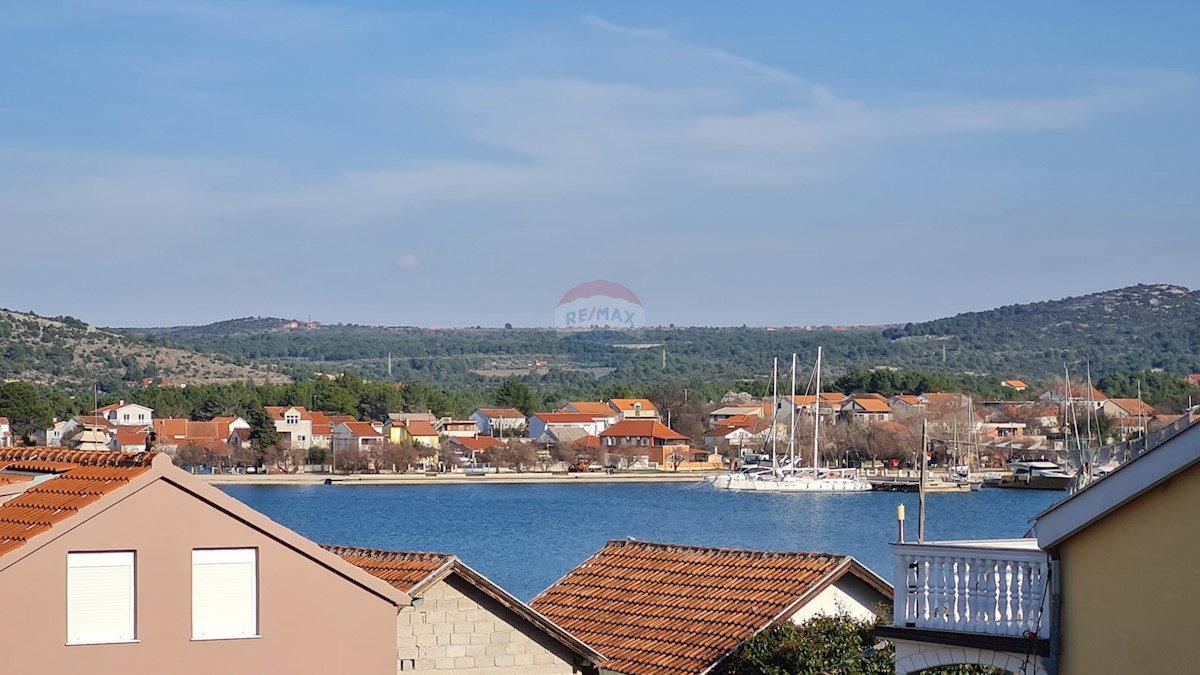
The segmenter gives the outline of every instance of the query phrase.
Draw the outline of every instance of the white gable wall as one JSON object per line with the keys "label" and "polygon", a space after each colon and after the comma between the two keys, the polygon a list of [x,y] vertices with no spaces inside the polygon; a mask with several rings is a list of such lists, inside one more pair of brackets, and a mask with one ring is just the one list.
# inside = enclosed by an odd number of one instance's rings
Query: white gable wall
{"label": "white gable wall", "polygon": [[805,605],[791,617],[791,621],[798,625],[818,616],[848,615],[861,621],[873,621],[876,617],[876,607],[882,599],[877,591],[853,575],[847,574],[824,590]]}

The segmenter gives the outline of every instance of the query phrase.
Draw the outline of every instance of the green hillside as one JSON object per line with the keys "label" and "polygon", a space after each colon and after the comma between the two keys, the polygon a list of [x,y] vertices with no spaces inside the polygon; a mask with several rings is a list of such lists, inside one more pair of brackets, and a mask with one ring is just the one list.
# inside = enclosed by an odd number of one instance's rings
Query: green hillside
{"label": "green hillside", "polygon": [[393,381],[419,380],[444,387],[491,382],[508,375],[520,375],[546,385],[591,386],[597,383],[643,385],[667,380],[694,382],[766,378],[772,357],[798,352],[807,366],[819,345],[824,346],[831,377],[855,367],[882,367],[1004,378],[1042,378],[1060,375],[1064,362],[1076,368],[1090,361],[1094,375],[1159,368],[1174,373],[1200,372],[1200,293],[1179,287],[1142,285],[1098,294],[969,313],[929,322],[877,329],[651,328],[622,332],[600,331],[564,333],[548,329],[435,329],[346,325],[305,327],[284,319],[241,319],[202,326],[136,330],[205,351],[251,360],[271,361],[290,374],[353,371],[367,378],[388,379],[388,354]]}
{"label": "green hillside", "polygon": [[[197,352],[194,348],[171,346],[159,341],[92,327],[73,317],[46,318],[32,314],[0,309],[0,379],[25,381],[41,385],[51,384],[67,388],[86,387],[99,384],[102,390],[115,391],[125,388],[128,381],[141,382],[145,377],[160,381],[163,377],[176,384],[227,382],[250,378],[265,379],[267,370],[255,365],[241,365],[236,358]],[[286,379],[276,375],[275,380]]]}

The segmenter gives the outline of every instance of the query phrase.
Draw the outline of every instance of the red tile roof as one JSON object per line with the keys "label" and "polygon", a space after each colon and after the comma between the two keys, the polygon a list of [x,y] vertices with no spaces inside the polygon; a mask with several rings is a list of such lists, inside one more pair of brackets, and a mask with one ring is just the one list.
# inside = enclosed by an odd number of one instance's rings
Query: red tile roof
{"label": "red tile roof", "polygon": [[383,434],[376,430],[371,423],[365,422],[359,422],[343,422],[337,426],[346,426],[351,433],[357,437],[381,437]]}
{"label": "red tile roof", "polygon": [[758,631],[786,620],[810,599],[847,572],[856,574],[879,592],[882,600],[892,597],[889,586],[849,557],[817,553],[786,553],[691,547],[631,541],[613,541],[531,602],[533,608],[609,658],[604,669],[632,675],[671,675],[704,672]]}
{"label": "red tile roof", "polygon": [[747,425],[761,418],[755,415],[742,414],[744,415],[733,415],[716,423],[716,427],[737,427]]}
{"label": "red tile roof", "polygon": [[464,447],[477,451],[485,450],[502,442],[498,439],[490,436],[480,436],[478,437],[454,437],[449,439],[449,442],[455,443]]}
{"label": "red tile roof", "polygon": [[570,402],[559,411],[565,411],[569,407],[577,413],[590,415],[609,416],[615,414],[613,410],[606,403],[600,402],[587,402]]}
{"label": "red tile roof", "polygon": [[657,410],[653,403],[647,399],[641,398],[636,399],[610,399],[610,403],[619,410],[624,411],[633,411],[635,408],[635,404],[639,404],[642,411],[655,411]]}
{"label": "red tile roof", "polygon": [[113,436],[121,448],[127,451],[139,448],[144,448],[149,434],[141,433],[136,433],[118,432]]}
{"label": "red tile roof", "polygon": [[153,430],[161,437],[180,437],[187,436],[188,420],[180,418],[160,418],[153,420]]}
{"label": "red tile roof", "polygon": [[873,398],[861,398],[855,397],[852,404],[856,405],[866,412],[875,413],[888,413],[892,412],[891,408],[885,401],[881,401]]}
{"label": "red tile roof", "polygon": [[114,428],[114,425],[106,418],[101,416],[87,415],[79,415],[74,418],[84,425],[87,426],[99,426],[108,429]]}
{"label": "red tile roof", "polygon": [[918,406],[923,405],[923,401],[918,396],[912,395],[895,395],[893,398],[911,406]]}
{"label": "red tile roof", "polygon": [[420,552],[394,552],[350,547],[322,545],[322,547],[402,591],[410,593],[431,576],[453,562],[455,558],[451,554]]}
{"label": "red tile roof", "polygon": [[266,406],[264,410],[275,420],[284,420],[284,414],[287,410],[294,409],[299,413],[301,420],[311,420],[311,413],[301,406]]}
{"label": "red tile roof", "polygon": [[1135,398],[1115,398],[1110,401],[1131,415],[1142,415],[1153,416],[1156,412],[1151,406],[1140,400]]}
{"label": "red tile roof", "polygon": [[637,419],[626,419],[616,424],[599,434],[602,437],[647,437],[655,439],[674,440],[687,440],[687,437],[674,431],[656,420],[650,419],[641,420]]}
{"label": "red tile roof", "polygon": [[471,584],[551,638],[564,645],[588,663],[604,662],[604,656],[525,604],[451,554],[396,552],[336,546],[322,546],[327,550],[405,593],[415,595],[436,581],[452,573]]}
{"label": "red tile roof", "polygon": [[877,400],[886,402],[887,398],[881,394],[873,392],[869,392],[863,393],[854,394],[853,397],[856,400]]}
{"label": "red tile roof", "polygon": [[437,430],[427,420],[411,420],[404,425],[411,436],[428,437],[434,437],[438,436]]}
{"label": "red tile roof", "polygon": [[0,449],[0,470],[9,470],[58,474],[55,478],[34,485],[15,498],[0,504],[0,556],[18,548],[31,538],[52,528],[55,524],[72,516],[104,495],[122,487],[135,477],[150,470],[155,453],[130,454],[115,452],[92,452],[40,447]]}

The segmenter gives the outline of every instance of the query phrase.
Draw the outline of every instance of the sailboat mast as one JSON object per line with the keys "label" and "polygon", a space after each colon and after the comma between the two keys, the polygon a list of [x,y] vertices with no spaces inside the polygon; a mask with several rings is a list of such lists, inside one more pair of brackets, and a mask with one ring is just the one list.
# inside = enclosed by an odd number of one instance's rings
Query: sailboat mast
{"label": "sailboat mast", "polygon": [[813,409],[813,468],[816,469],[819,465],[819,448],[818,444],[819,432],[819,408],[821,389],[821,369],[822,349],[819,345],[815,370],[815,393]]}
{"label": "sailboat mast", "polygon": [[1073,409],[1070,404],[1071,394],[1068,365],[1064,364],[1064,386],[1063,409],[1063,424],[1064,448],[1068,453],[1070,450],[1070,415]]}
{"label": "sailboat mast", "polygon": [[791,386],[791,392],[792,402],[789,426],[789,467],[794,470],[795,466],[795,444],[796,392],[796,370],[797,356],[793,352],[792,359]]}
{"label": "sailboat mast", "polygon": [[772,418],[770,435],[771,439],[771,457],[773,469],[777,467],[777,428],[776,424],[778,408],[778,358],[774,357],[773,362],[772,385]]}

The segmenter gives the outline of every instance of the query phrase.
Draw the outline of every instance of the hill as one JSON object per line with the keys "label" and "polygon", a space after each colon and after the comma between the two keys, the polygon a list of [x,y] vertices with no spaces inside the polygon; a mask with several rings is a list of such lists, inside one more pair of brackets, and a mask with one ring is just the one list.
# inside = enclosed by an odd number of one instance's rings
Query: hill
{"label": "hill", "polygon": [[112,391],[122,389],[127,381],[140,382],[145,378],[166,378],[173,384],[224,382],[266,377],[267,370],[261,366],[239,364],[234,357],[201,353],[192,348],[172,346],[151,338],[144,338],[93,327],[71,316],[49,318],[0,308],[0,378],[22,380],[38,384],[51,384],[68,388],[98,384],[105,390]]}
{"label": "hill", "polygon": [[549,329],[454,328],[450,329],[306,324],[284,319],[248,318],[195,327],[137,329],[206,351],[252,360],[272,361],[293,374],[352,371],[368,378],[423,381],[444,386],[473,385],[511,374],[525,375],[542,384],[587,387],[602,383],[638,385],[668,380],[699,382],[766,378],[772,357],[798,352],[806,365],[819,344],[825,347],[830,376],[854,367],[886,367],[996,377],[1042,378],[1060,375],[1064,362],[1074,367],[1090,362],[1094,374],[1158,368],[1178,374],[1200,371],[1200,293],[1176,286],[1142,285],[1090,295],[974,312],[923,323],[850,330],[741,328],[648,328],[631,331],[560,332]]}
{"label": "hill", "polygon": [[1172,285],[1141,285],[1066,299],[1005,307],[882,330],[882,336],[896,343],[929,342],[946,343],[960,366],[986,372],[1014,371],[1024,374],[1044,374],[1044,368],[1088,359],[1099,371],[1160,369],[1180,374],[1200,371],[1200,292]]}

